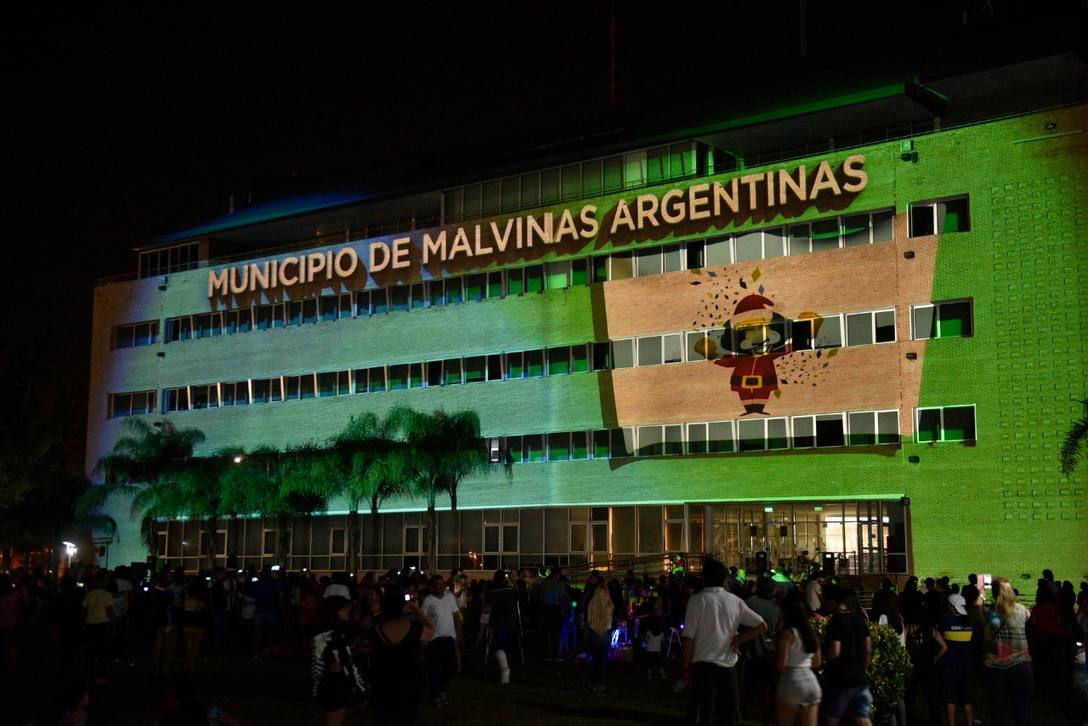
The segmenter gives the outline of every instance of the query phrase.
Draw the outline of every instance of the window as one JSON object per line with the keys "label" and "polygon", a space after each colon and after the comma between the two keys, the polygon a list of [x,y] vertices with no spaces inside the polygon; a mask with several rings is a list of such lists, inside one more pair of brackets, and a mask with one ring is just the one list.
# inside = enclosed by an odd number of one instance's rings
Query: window
{"label": "window", "polygon": [[910,205],[910,229],[909,236],[914,237],[951,232],[961,232],[970,230],[969,208],[969,200],[967,196],[927,202],[914,203]]}
{"label": "window", "polygon": [[712,240],[705,241],[705,267],[727,265],[732,263],[732,255],[731,242],[730,238],[726,237]]}
{"label": "window", "polygon": [[522,444],[523,448],[522,461],[529,463],[536,463],[545,461],[544,442],[544,437],[538,433],[534,435],[526,435],[522,437]]}
{"label": "window", "polygon": [[637,260],[636,268],[637,276],[641,277],[644,276],[661,274],[663,261],[660,248],[652,248],[640,250],[635,253]]}
{"label": "window", "polygon": [[547,349],[547,375],[551,376],[556,375],[568,375],[571,371],[570,348],[565,346],[563,347],[551,348]]}
{"label": "window", "polygon": [[340,395],[348,395],[350,392],[348,371],[339,371],[335,372],[326,372],[318,373],[318,395],[321,397],[332,397]]}
{"label": "window", "polygon": [[663,431],[661,426],[642,426],[638,428],[638,456],[661,456],[664,452],[664,446]]}
{"label": "window", "polygon": [[468,275],[465,279],[465,301],[483,301],[486,297],[486,285],[487,275],[483,274]]}
{"label": "window", "polygon": [[249,402],[249,381],[238,381],[240,382],[220,383],[220,406],[247,405]]}
{"label": "window", "polygon": [[[248,332],[252,329],[253,319],[253,311],[251,307],[243,309],[226,311],[223,313],[224,323],[224,334],[244,333]],[[279,325],[275,327],[282,327],[283,323],[283,313],[281,312]],[[280,304],[281,311],[284,305]]]}
{"label": "window", "polygon": [[166,330],[165,343],[173,342],[177,341],[188,340],[192,338],[192,320],[190,316],[181,316],[175,318],[167,319],[166,324]]}
{"label": "window", "polygon": [[571,346],[571,359],[570,372],[574,373],[585,372],[589,371],[589,359],[588,346],[584,344]]}
{"label": "window", "polygon": [[660,365],[662,362],[662,341],[661,336],[646,336],[638,339],[638,366],[645,366]]}
{"label": "window", "polygon": [[759,451],[770,449],[783,449],[788,448],[788,443],[786,419],[782,418],[774,419],[742,419],[736,422],[737,426],[738,450],[742,452]]}
{"label": "window", "polygon": [[[255,320],[255,326],[257,330],[264,330],[284,327],[285,323],[285,307],[284,303],[277,303],[258,306],[253,310],[253,316]],[[229,334],[229,322],[225,329]],[[347,314],[350,316],[350,306]],[[337,299],[337,306],[340,304]]]}
{"label": "window", "polygon": [[976,437],[975,426],[975,406],[971,405],[924,408],[916,408],[915,425],[915,437],[917,442],[974,441]]}
{"label": "window", "polygon": [[544,375],[544,350],[533,350],[524,352],[524,360],[526,376],[530,378],[541,377]]}
{"label": "window", "polygon": [[410,300],[411,287],[407,285],[399,285],[389,289],[390,299],[390,307],[392,311],[399,312],[409,310],[411,306],[411,298]]}
{"label": "window", "polygon": [[547,442],[548,448],[547,457],[548,461],[565,461],[571,459],[571,437],[570,433],[553,433],[547,435]]}
{"label": "window", "polygon": [[199,263],[199,243],[194,242],[165,248],[143,251],[139,252],[138,269],[139,277],[143,278],[196,268]]}
{"label": "window", "polygon": [[856,313],[846,315],[846,341],[847,346],[865,345],[895,341],[894,309],[885,311]]}
{"label": "window", "polygon": [[464,301],[463,278],[458,277],[445,280],[445,303],[448,305],[460,304]]}
{"label": "window", "polygon": [[704,265],[704,242],[700,240],[698,241],[690,241],[685,244],[686,264],[686,268],[690,270],[701,269]]}
{"label": "window", "polygon": [[568,260],[563,262],[550,263],[545,266],[545,285],[547,290],[558,289],[562,289],[570,287],[571,264]]}
{"label": "window", "polygon": [[811,225],[811,251],[816,252],[839,248],[839,223],[838,219],[815,221]]}
{"label": "window", "polygon": [[184,411],[189,409],[188,391],[188,387],[180,387],[176,388],[164,389],[163,396],[162,412],[165,413],[176,411]]}
{"label": "window", "polygon": [[487,380],[486,373],[486,362],[487,360],[485,356],[473,356],[464,358],[464,379],[465,383],[483,382]]}
{"label": "window", "polygon": [[536,293],[543,292],[544,288],[544,269],[543,265],[531,266],[525,269],[525,293]]}
{"label": "window", "polygon": [[505,296],[504,272],[500,271],[487,272],[487,296],[489,299],[496,298],[501,298]]}
{"label": "window", "polygon": [[145,391],[141,392],[110,394],[108,401],[108,418],[124,417],[151,413],[154,409],[155,403],[155,391]]}
{"label": "window", "polygon": [[443,380],[443,385],[458,385],[462,383],[462,360],[458,358],[443,360],[443,367],[444,371]]}
{"label": "window", "polygon": [[282,380],[278,377],[263,379],[254,379],[252,382],[252,402],[256,404],[283,401],[282,390]]}
{"label": "window", "polygon": [[624,253],[617,253],[610,256],[609,280],[617,280],[628,279],[634,276],[633,261],[632,253],[628,252]]}
{"label": "window", "polygon": [[158,320],[115,326],[113,336],[113,348],[118,349],[151,345],[156,342],[158,333]]}
{"label": "window", "polygon": [[372,393],[379,392],[384,392],[386,389],[386,372],[384,366],[378,366],[368,369],[368,392]]}
{"label": "window", "polygon": [[848,428],[848,442],[850,446],[883,444],[894,444],[899,443],[899,423],[898,410],[871,412],[852,412],[847,414]]}
{"label": "window", "polygon": [[218,385],[214,384],[208,385],[200,385],[190,386],[190,396],[191,408],[195,410],[209,408],[214,408],[218,407]]}
{"label": "window", "polygon": [[624,368],[629,368],[634,366],[634,339],[612,341],[612,358],[613,368],[617,369]]}
{"label": "window", "polygon": [[912,335],[915,340],[950,337],[969,337],[973,335],[972,300],[959,300],[912,306]]}
{"label": "window", "polygon": [[611,458],[628,457],[633,456],[635,451],[634,440],[634,428],[611,429]]}
{"label": "window", "polygon": [[815,348],[820,349],[842,347],[842,321],[840,315],[832,315],[826,317],[820,318],[813,322],[813,326],[819,326],[814,339]]}
{"label": "window", "polygon": [[830,447],[837,447],[845,445],[843,414],[824,414],[812,416],[797,416],[792,419],[793,448]]}

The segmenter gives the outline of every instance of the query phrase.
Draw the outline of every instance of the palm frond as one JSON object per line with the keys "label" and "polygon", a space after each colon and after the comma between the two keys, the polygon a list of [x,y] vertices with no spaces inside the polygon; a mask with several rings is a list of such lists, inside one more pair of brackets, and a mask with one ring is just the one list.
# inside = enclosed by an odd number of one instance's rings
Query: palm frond
{"label": "palm frond", "polygon": [[1062,475],[1071,476],[1085,455],[1085,449],[1088,444],[1088,401],[1085,401],[1085,415],[1079,420],[1073,423],[1064,440],[1059,455],[1059,459]]}

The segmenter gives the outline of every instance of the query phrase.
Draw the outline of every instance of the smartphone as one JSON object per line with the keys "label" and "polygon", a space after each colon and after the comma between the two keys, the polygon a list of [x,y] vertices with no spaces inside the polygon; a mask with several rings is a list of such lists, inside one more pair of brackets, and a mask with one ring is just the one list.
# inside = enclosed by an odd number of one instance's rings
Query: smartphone
{"label": "smartphone", "polygon": [[409,602],[411,599],[411,595],[406,593],[404,596],[404,600],[405,602]]}
{"label": "smartphone", "polygon": [[271,567],[271,571],[279,572],[281,568],[280,565],[272,565]]}

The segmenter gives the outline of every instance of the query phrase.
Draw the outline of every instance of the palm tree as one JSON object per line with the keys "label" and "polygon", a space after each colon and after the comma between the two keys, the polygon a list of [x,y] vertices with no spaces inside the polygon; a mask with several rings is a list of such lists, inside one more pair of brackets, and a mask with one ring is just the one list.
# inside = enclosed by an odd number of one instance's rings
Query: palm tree
{"label": "palm tree", "polygon": [[205,440],[204,434],[196,429],[178,429],[168,420],[153,425],[143,418],[133,417],[124,421],[129,434],[117,439],[109,453],[96,463],[95,473],[104,472],[107,483],[89,488],[80,499],[76,509],[77,516],[85,525],[105,529],[114,534],[117,529],[117,522],[100,510],[112,495],[131,496],[130,515],[141,520],[141,534],[153,558],[158,559],[155,520],[177,516],[184,507],[178,476],[192,456],[194,447]]}
{"label": "palm tree", "polygon": [[1084,449],[1088,442],[1088,399],[1082,401],[1085,407],[1085,413],[1081,418],[1073,423],[1064,440],[1060,453],[1060,463],[1062,473],[1067,476],[1071,476],[1085,454]]}
{"label": "palm tree", "polygon": [[219,516],[224,513],[224,502],[222,481],[235,455],[234,449],[219,450],[210,457],[195,457],[188,460],[178,473],[178,480],[182,507],[185,514],[202,521],[207,542],[206,555],[208,569],[213,569],[215,565],[217,538],[217,525]]}
{"label": "palm tree", "polygon": [[[412,455],[411,473],[416,494],[426,499],[428,571],[433,571],[437,564],[436,515],[436,499],[443,493],[450,497],[451,510],[456,516],[458,487],[466,476],[489,467],[490,463],[480,432],[479,416],[473,411],[446,412],[439,410],[431,414],[421,413],[405,407],[397,407],[390,412],[389,417],[410,448]],[[460,531],[455,537],[460,543]]]}

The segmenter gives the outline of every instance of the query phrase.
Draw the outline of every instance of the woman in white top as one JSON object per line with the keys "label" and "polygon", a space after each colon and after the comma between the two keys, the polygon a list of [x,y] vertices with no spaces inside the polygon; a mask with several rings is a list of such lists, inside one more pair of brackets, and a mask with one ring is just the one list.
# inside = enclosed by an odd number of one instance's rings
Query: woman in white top
{"label": "woman in white top", "polygon": [[822,694],[820,686],[813,669],[820,667],[821,659],[818,641],[809,623],[806,611],[799,602],[794,602],[783,609],[783,626],[778,636],[777,649],[777,667],[780,674],[777,691],[778,726],[793,726],[799,717],[802,726],[816,726],[819,706]]}

